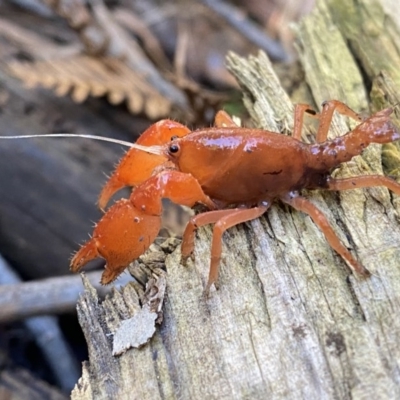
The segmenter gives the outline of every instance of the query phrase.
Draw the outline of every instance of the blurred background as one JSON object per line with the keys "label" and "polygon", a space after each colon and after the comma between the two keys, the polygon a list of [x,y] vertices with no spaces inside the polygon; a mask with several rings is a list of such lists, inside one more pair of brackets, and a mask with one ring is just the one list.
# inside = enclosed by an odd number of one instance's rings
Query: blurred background
{"label": "blurred background", "polygon": [[[313,9],[314,1],[278,0],[219,1],[203,0],[115,0],[104,2],[97,0],[0,0],[0,136],[29,135],[63,132],[99,135],[132,141],[152,123],[163,118],[176,119],[192,128],[211,125],[215,112],[220,108],[241,117],[245,124],[251,124],[241,103],[240,89],[225,67],[225,56],[229,50],[242,55],[254,54],[262,48],[271,58],[287,91],[292,95],[303,77],[297,65],[291,25]],[[86,347],[74,311],[77,293],[83,289],[79,277],[71,277],[68,270],[70,256],[88,236],[101,214],[96,207],[96,200],[103,184],[124,152],[121,146],[82,139],[29,139],[0,142],[0,281],[0,358],[0,398],[18,389],[23,381],[28,398],[65,398],[81,374],[80,362],[87,358]],[[165,225],[177,234],[183,223],[179,211],[166,207]],[[130,277],[125,274],[116,284],[121,284]],[[95,271],[91,277],[97,283],[99,275]],[[101,267],[102,262],[94,262],[93,269]],[[128,190],[118,195],[127,197]],[[44,318],[34,316],[45,313]]]}

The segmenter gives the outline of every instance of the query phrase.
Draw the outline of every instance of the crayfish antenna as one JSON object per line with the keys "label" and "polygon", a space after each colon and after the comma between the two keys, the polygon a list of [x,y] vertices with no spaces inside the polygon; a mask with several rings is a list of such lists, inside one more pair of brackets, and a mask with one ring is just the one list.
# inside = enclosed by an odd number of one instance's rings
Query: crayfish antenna
{"label": "crayfish antenna", "polygon": [[[43,138],[84,138],[108,142],[125,146],[131,148],[122,160],[114,173],[104,187],[99,197],[98,206],[103,212],[109,200],[117,191],[126,186],[136,186],[148,178],[152,173],[154,168],[158,165],[167,160],[165,156],[165,147],[161,145],[149,145],[137,143],[131,143],[126,141],[110,138],[95,135],[83,134],[59,133],[53,133],[55,134],[35,135],[0,136],[0,139],[20,139]],[[187,134],[188,129],[176,123],[180,127],[179,135]],[[173,129],[171,134],[176,132]],[[140,168],[136,168],[139,164]],[[171,123],[174,121],[167,121]]]}
{"label": "crayfish antenna", "polygon": [[43,138],[83,138],[95,140],[108,142],[121,145],[126,147],[133,148],[143,151],[147,153],[158,155],[164,155],[164,146],[146,146],[117,139],[99,136],[97,135],[82,134],[60,133],[53,133],[55,134],[31,135],[4,136],[0,136],[0,139],[5,139],[9,140],[14,139],[20,139]]}

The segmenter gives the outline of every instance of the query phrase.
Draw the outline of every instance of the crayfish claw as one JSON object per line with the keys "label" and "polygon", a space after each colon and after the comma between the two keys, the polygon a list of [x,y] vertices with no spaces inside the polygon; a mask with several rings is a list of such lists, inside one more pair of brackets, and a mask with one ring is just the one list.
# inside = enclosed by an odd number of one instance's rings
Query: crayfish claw
{"label": "crayfish claw", "polygon": [[72,272],[79,272],[85,264],[99,256],[95,239],[92,238],[83,245],[75,254],[72,258],[70,264],[70,268]]}
{"label": "crayfish claw", "polygon": [[118,276],[125,270],[126,266],[124,266],[117,268],[109,268],[107,264],[104,271],[102,274],[100,283],[103,285],[107,285],[113,283],[111,282],[115,281]]}
{"label": "crayfish claw", "polygon": [[109,201],[114,194],[121,189],[127,185],[125,183],[120,181],[119,178],[119,174],[115,172],[109,179],[104,186],[99,196],[98,201],[98,206],[101,211],[105,212],[105,209]]}
{"label": "crayfish claw", "polygon": [[93,237],[84,244],[73,257],[71,261],[71,270],[76,273],[87,263],[92,260],[99,257],[105,259],[106,263],[105,270],[100,281],[104,285],[111,283],[121,274],[130,263],[146,251],[157,235],[160,229],[161,218],[157,215],[148,215],[143,210],[136,208],[133,203],[125,199],[121,199],[108,209],[96,226],[93,232]]}

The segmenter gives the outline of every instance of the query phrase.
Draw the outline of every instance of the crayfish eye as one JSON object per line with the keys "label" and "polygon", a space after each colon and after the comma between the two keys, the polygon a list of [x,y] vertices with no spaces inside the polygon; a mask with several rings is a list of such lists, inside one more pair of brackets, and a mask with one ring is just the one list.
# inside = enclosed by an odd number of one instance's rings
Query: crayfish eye
{"label": "crayfish eye", "polygon": [[178,139],[178,135],[173,135],[170,140],[172,141],[176,139]]}
{"label": "crayfish eye", "polygon": [[171,144],[169,147],[169,152],[173,154],[178,152],[179,150],[179,145],[177,144]]}

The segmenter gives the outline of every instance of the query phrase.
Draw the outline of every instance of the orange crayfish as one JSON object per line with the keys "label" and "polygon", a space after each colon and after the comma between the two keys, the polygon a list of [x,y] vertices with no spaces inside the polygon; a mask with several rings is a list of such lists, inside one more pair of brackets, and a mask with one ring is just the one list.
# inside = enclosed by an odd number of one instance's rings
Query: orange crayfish
{"label": "orange crayfish", "polygon": [[[117,278],[131,262],[147,250],[156,237],[161,227],[162,198],[168,198],[179,204],[192,207],[198,202],[210,209],[191,218],[184,232],[181,249],[183,261],[193,253],[195,230],[204,225],[214,223],[211,251],[211,262],[206,293],[217,280],[221,253],[221,241],[223,233],[234,225],[257,218],[267,211],[274,200],[280,200],[309,215],[324,234],[331,247],[337,251],[353,271],[363,276],[369,276],[367,269],[360,264],[340,241],[324,215],[315,205],[299,194],[300,189],[342,190],[378,186],[385,186],[400,196],[400,185],[390,178],[378,175],[359,176],[345,179],[335,179],[330,176],[332,170],[360,153],[371,143],[387,143],[400,139],[400,133],[390,120],[391,108],[385,109],[364,120],[346,105],[336,100],[323,102],[321,114],[316,114],[308,105],[300,104],[295,107],[294,124],[292,137],[260,129],[240,128],[223,110],[217,114],[214,127],[190,131],[187,127],[170,120],[159,121],[146,130],[123,158],[100,194],[99,205],[103,210],[114,193],[125,186],[134,186],[130,199],[121,199],[111,206],[95,227],[92,238],[81,247],[71,260],[71,270],[77,272],[90,260],[101,257],[107,260],[101,283],[108,284]],[[335,111],[361,122],[356,128],[343,136],[327,141],[328,131]],[[301,136],[304,113],[320,119],[315,144],[308,144],[301,141]]]}
{"label": "orange crayfish", "polygon": [[[224,231],[237,224],[257,218],[267,211],[273,201],[278,199],[309,215],[325,235],[328,242],[343,258],[352,270],[364,276],[370,274],[352,255],[340,241],[325,217],[317,207],[298,193],[302,189],[313,189],[342,190],[375,186],[385,186],[400,196],[400,185],[388,177],[376,175],[361,176],[343,179],[335,179],[330,176],[332,170],[361,152],[371,143],[386,143],[400,139],[400,133],[389,119],[393,109],[385,109],[362,121],[358,114],[339,101],[327,101],[323,105],[321,114],[317,114],[306,105],[297,105],[295,109],[294,128],[292,137],[264,130],[238,127],[225,112],[217,113],[214,127],[191,131],[186,127],[174,121],[164,120],[153,125],[140,136],[136,144],[150,147],[130,149],[120,163],[100,194],[99,205],[103,210],[113,193],[125,186],[135,186],[129,200],[124,199],[117,202],[109,209],[94,229],[93,237],[82,246],[72,259],[71,270],[77,272],[89,261],[97,257],[103,257],[107,262],[102,278],[102,284],[110,283],[135,259],[145,251],[155,239],[160,229],[162,207],[161,198],[168,198],[177,203],[191,207],[200,202],[211,210],[191,217],[184,233],[181,249],[183,260],[193,253],[195,229],[204,225],[215,223],[211,248],[211,262],[206,292],[217,279],[221,254],[221,241]],[[334,110],[361,122],[353,131],[332,140],[326,139]],[[320,118],[315,144],[300,142],[304,113]]]}

